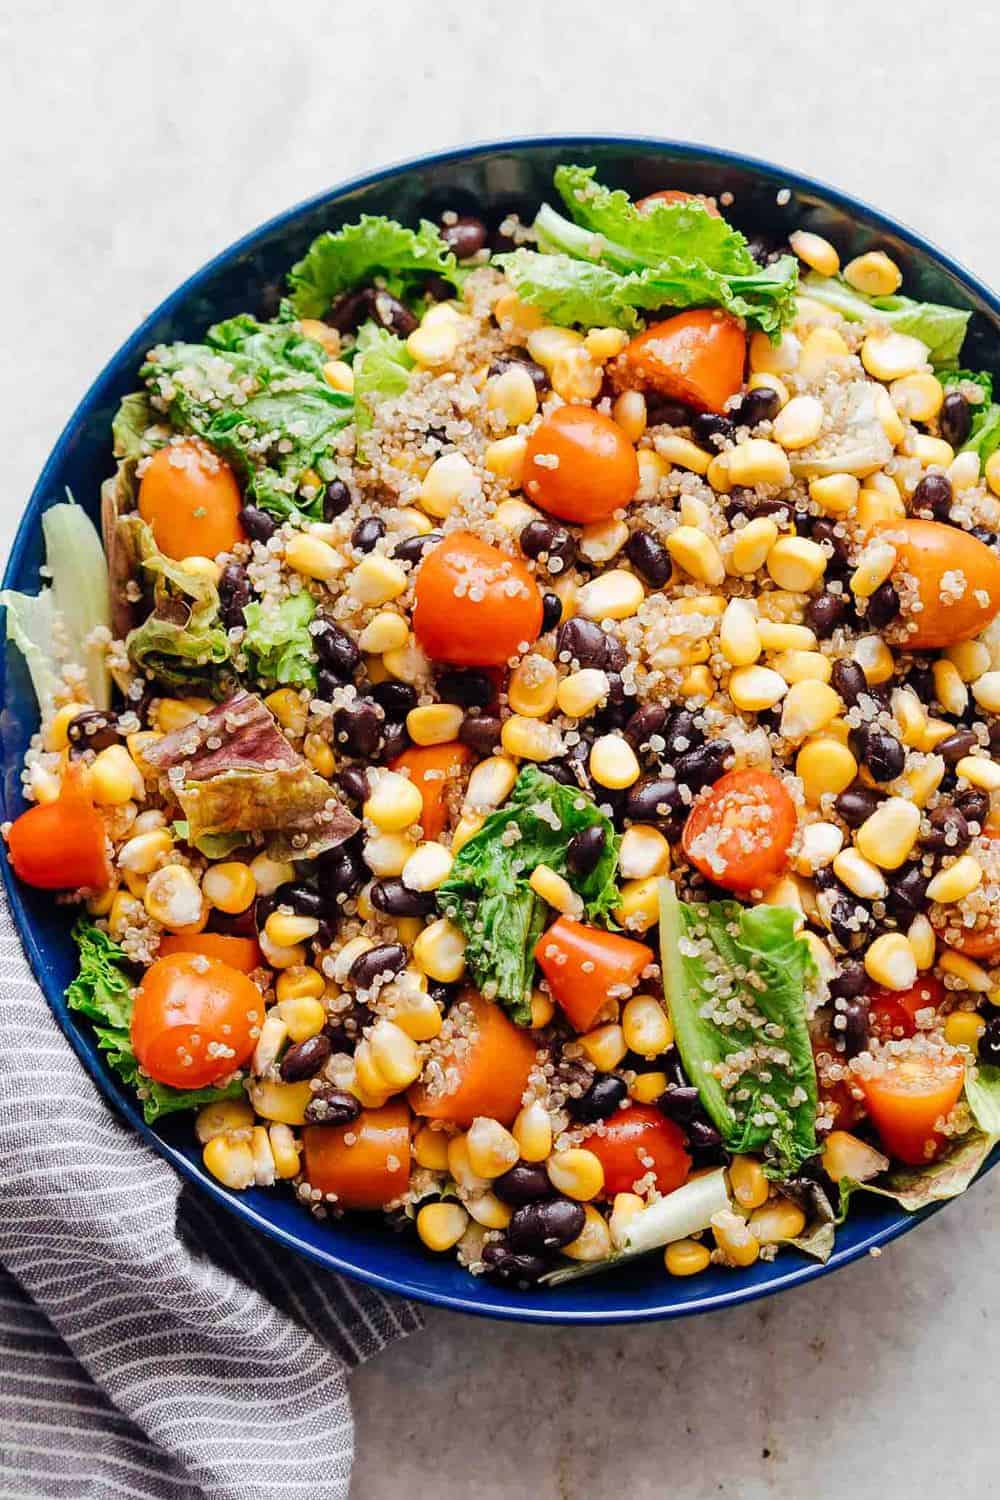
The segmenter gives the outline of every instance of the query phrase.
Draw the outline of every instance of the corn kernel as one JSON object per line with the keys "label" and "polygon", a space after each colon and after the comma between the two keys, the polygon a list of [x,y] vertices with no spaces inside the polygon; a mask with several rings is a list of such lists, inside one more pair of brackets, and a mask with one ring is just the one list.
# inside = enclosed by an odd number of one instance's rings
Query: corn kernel
{"label": "corn kernel", "polygon": [[550,1181],[557,1191],[577,1201],[589,1201],[600,1193],[604,1185],[604,1171],[600,1159],[592,1152],[584,1148],[571,1148],[551,1155],[545,1164]]}
{"label": "corn kernel", "polygon": [[250,1084],[250,1100],[257,1115],[264,1119],[288,1125],[300,1125],[305,1123],[305,1111],[312,1098],[312,1091],[308,1081],[300,1083],[285,1083],[267,1079],[257,1079]]}
{"label": "corn kernel", "polygon": [[614,420],[633,444],[638,443],[646,430],[647,422],[647,407],[643,392],[628,390],[621,393],[613,403],[612,414]]}
{"label": "corn kernel", "polygon": [[936,934],[925,914],[919,913],[913,920],[907,930],[907,937],[914,955],[918,970],[925,971],[933,966],[936,950]]}
{"label": "corn kernel", "polygon": [[834,872],[843,884],[856,895],[865,900],[883,900],[887,892],[888,885],[880,869],[862,855],[854,848],[847,848],[837,855],[832,862]]}
{"label": "corn kernel", "polygon": [[827,558],[820,545],[806,538],[784,536],[779,538],[771,549],[766,560],[767,570],[774,581],[780,588],[794,592],[808,592],[821,580],[826,570]]}
{"label": "corn kernel", "polygon": [[877,380],[889,383],[919,370],[927,363],[929,352],[928,346],[915,337],[891,331],[887,333],[869,334],[861,346],[861,359],[866,371]]}
{"label": "corn kernel", "polygon": [[618,790],[631,786],[637,781],[641,773],[640,765],[630,744],[619,734],[607,734],[596,739],[590,752],[589,763],[590,776],[602,787]]}
{"label": "corn kernel", "polygon": [[899,868],[910,855],[918,838],[921,817],[919,808],[909,801],[899,797],[890,797],[881,803],[875,811],[856,831],[855,838],[858,849],[864,857],[882,869],[893,870]]}
{"label": "corn kernel", "polygon": [[511,674],[508,683],[508,699],[510,707],[515,713],[532,718],[545,718],[556,705],[558,682],[558,674],[553,662],[536,653],[532,653],[523,658]]}
{"label": "corn kernel", "polygon": [[456,739],[464,718],[464,713],[460,705],[444,703],[421,706],[411,710],[406,716],[406,728],[414,743],[423,746],[430,746],[450,742]]}
{"label": "corn kernel", "polygon": [[158,700],[154,715],[157,726],[161,732],[166,733],[189,725],[216,707],[212,700],[200,697],[192,697],[184,700],[165,698]]}
{"label": "corn kernel", "polygon": [[871,541],[863,550],[856,568],[850,579],[851,590],[859,598],[869,599],[890,576],[897,560],[897,555],[894,547],[888,543],[879,541]]}
{"label": "corn kernel", "polygon": [[945,1041],[950,1045],[975,1053],[979,1038],[985,1028],[985,1022],[981,1016],[973,1012],[957,1010],[949,1014],[945,1020],[943,1030]]}
{"label": "corn kernel", "polygon": [[992,793],[1000,790],[1000,764],[984,756],[970,755],[961,759],[955,766],[955,771],[958,776],[963,778],[973,786]]}
{"label": "corn kernel", "polygon": [[227,1133],[223,1133],[212,1137],[204,1147],[203,1160],[206,1168],[216,1180],[232,1190],[241,1191],[255,1184],[255,1162],[250,1140]]}
{"label": "corn kernel", "polygon": [[786,452],[779,444],[765,439],[750,439],[738,444],[728,452],[728,474],[733,485],[751,487],[763,485],[785,488],[791,484],[792,477]]}
{"label": "corn kernel", "polygon": [[143,902],[148,915],[171,930],[192,926],[202,919],[204,908],[202,893],[197,881],[189,869],[180,865],[167,865],[150,874]]}
{"label": "corn kernel", "polygon": [[165,827],[135,834],[119,850],[117,861],[119,868],[143,875],[148,875],[156,868],[163,856],[170,852],[173,847],[173,837]]}
{"label": "corn kernel", "polygon": [[751,371],[780,375],[793,372],[797,367],[801,350],[801,343],[797,336],[789,330],[785,329],[777,344],[772,344],[770,338],[762,332],[755,332],[751,337],[749,349],[749,362]]}
{"label": "corn kernel", "polygon": [[785,405],[790,398],[790,394],[787,387],[777,374],[767,371],[753,371],[747,383],[747,387],[749,391],[761,389],[773,390],[778,397],[779,407]]}
{"label": "corn kernel", "polygon": [[679,435],[669,434],[655,438],[656,451],[670,464],[700,475],[706,474],[713,456],[689,440]]}
{"label": "corn kernel", "polygon": [[517,1163],[520,1154],[517,1142],[512,1134],[495,1119],[484,1117],[476,1117],[466,1133],[466,1145],[470,1164],[474,1172],[484,1179],[492,1180],[500,1176]]}
{"label": "corn kernel", "polygon": [[725,564],[717,546],[711,537],[693,527],[681,525],[667,537],[667,549],[674,563],[699,582],[711,586],[718,586],[725,579]]}
{"label": "corn kernel", "polygon": [[535,1100],[521,1108],[512,1126],[512,1133],[517,1143],[521,1158],[526,1162],[535,1163],[546,1160],[551,1150],[552,1136],[551,1121],[548,1112],[540,1101]]}
{"label": "corn kernel", "polygon": [[455,357],[459,343],[460,328],[457,323],[440,320],[429,321],[426,314],[420,326],[407,337],[407,350],[417,365],[424,369],[436,369],[446,364]]}
{"label": "corn kernel", "polygon": [[557,705],[561,713],[574,718],[582,718],[592,713],[605,699],[609,691],[609,678],[603,670],[595,668],[584,668],[567,676],[559,683],[556,698]]}
{"label": "corn kernel", "polygon": [[511,488],[516,489],[521,486],[527,441],[523,435],[511,434],[488,445],[483,455],[483,464],[488,471],[506,482]]}
{"label": "corn kernel", "polygon": [[655,997],[646,995],[635,995],[628,1000],[623,1009],[621,1021],[624,1038],[629,1049],[648,1059],[658,1056],[667,1050],[673,1043],[673,1029],[665,1009]]}
{"label": "corn kernel", "polygon": [[353,570],[349,582],[349,592],[353,598],[363,605],[377,606],[393,600],[405,591],[407,584],[407,576],[402,566],[393,559],[378,553],[371,553],[364,557]]}
{"label": "corn kernel", "polygon": [[990,713],[1000,713],[1000,670],[983,670],[972,683],[972,696],[979,707]]}
{"label": "corn kernel", "polygon": [[591,523],[583,527],[577,550],[587,561],[597,565],[601,565],[611,561],[622,549],[628,541],[629,534],[627,525],[621,519],[612,519]]}
{"label": "corn kernel", "polygon": [[664,1252],[664,1261],[667,1272],[672,1276],[683,1277],[699,1274],[708,1268],[711,1262],[711,1255],[706,1245],[692,1239],[679,1239],[667,1245]]}
{"label": "corn kernel", "polygon": [[441,918],[425,927],[413,945],[413,959],[417,966],[428,978],[441,983],[451,983],[460,979],[465,969],[465,940],[461,931],[446,918]]}
{"label": "corn kernel", "polygon": [[285,547],[285,562],[287,567],[305,577],[318,581],[328,581],[342,575],[348,567],[347,559],[327,542],[316,536],[306,532],[297,532],[289,539]]}
{"label": "corn kernel", "polygon": [[882,251],[869,251],[851,260],[844,268],[844,279],[856,290],[868,296],[892,296],[902,283],[902,274],[897,264]]}
{"label": "corn kernel", "polygon": [[413,1156],[418,1165],[428,1170],[443,1172],[448,1171],[448,1137],[443,1130],[434,1129],[426,1125],[418,1129],[413,1139]]}
{"label": "corn kernel", "polygon": [[259,895],[271,895],[280,886],[295,880],[295,866],[288,861],[277,861],[265,854],[260,854],[251,861],[249,868]]}
{"label": "corn kernel", "polygon": [[614,911],[615,920],[628,931],[634,933],[644,933],[659,920],[659,879],[654,876],[622,882],[619,902]]}
{"label": "corn kernel", "polygon": [[669,1081],[665,1072],[657,1070],[637,1074],[629,1089],[629,1096],[638,1103],[654,1103],[667,1090]]}
{"label": "corn kernel", "polygon": [[326,362],[323,367],[323,375],[326,382],[335,390],[349,394],[354,392],[354,373],[352,367],[342,360],[337,359]]}
{"label": "corn kernel", "polygon": [[537,411],[538,399],[535,385],[526,366],[520,363],[512,363],[499,374],[488,379],[485,392],[487,409],[499,417],[507,427],[516,428],[530,421]]}
{"label": "corn kernel", "polygon": [[670,845],[664,836],[656,828],[646,825],[633,825],[626,830],[621,839],[618,864],[620,875],[626,880],[640,880],[665,873],[670,867]]}
{"label": "corn kernel", "polygon": [[95,801],[102,806],[111,807],[122,806],[134,799],[142,799],[146,793],[141,773],[125,747],[121,745],[112,745],[98,752],[90,769],[89,788]]}
{"label": "corn kernel", "polygon": [[772,664],[774,668],[791,686],[801,682],[813,681],[823,683],[829,682],[832,672],[832,663],[830,658],[818,651],[789,650],[781,653],[774,657]]}
{"label": "corn kernel", "polygon": [[264,701],[279,724],[295,737],[299,737],[304,733],[307,719],[307,708],[299,693],[289,688],[281,688],[268,695]]}
{"label": "corn kernel", "polygon": [[616,1068],[625,1056],[627,1048],[621,1026],[616,1023],[610,1023],[598,1027],[580,1036],[578,1040],[588,1058],[600,1072],[611,1072]]}
{"label": "corn kernel", "polygon": [[461,817],[452,835],[451,842],[451,852],[455,854],[478,832],[485,822],[485,815],[477,813],[473,814],[469,813]]}
{"label": "corn kernel", "polygon": [[276,1061],[287,1040],[287,1027],[280,1015],[272,1011],[263,1022],[252,1058],[252,1069],[255,1074],[264,1075]]}
{"label": "corn kernel", "polygon": [[[955,457],[954,448],[942,439],[925,434],[917,434],[912,440],[907,451],[925,468],[931,467],[943,469],[948,469]],[[899,471],[904,477],[904,493],[911,493],[919,481],[920,476],[917,472],[906,485],[905,478],[906,470]]]}
{"label": "corn kernel", "polygon": [[407,643],[409,634],[405,620],[399,615],[383,611],[374,616],[358,637],[358,643],[362,651],[367,654],[381,655],[387,652],[403,649]]}
{"label": "corn kernel", "polygon": [[732,666],[744,666],[753,664],[761,654],[762,646],[755,613],[747,601],[739,598],[734,598],[729,601],[720,624],[719,641],[721,653]]}
{"label": "corn kernel", "polygon": [[806,230],[796,230],[789,237],[789,244],[800,260],[823,276],[835,276],[840,268],[839,256],[834,246],[822,236]]}
{"label": "corn kernel", "polygon": [[372,822],[381,832],[398,833],[419,822],[423,811],[423,800],[419,788],[408,778],[396,772],[384,771],[372,785],[369,796],[363,806],[364,817]]}
{"label": "corn kernel", "polygon": [[866,972],[875,983],[883,988],[895,991],[907,990],[916,982],[918,971],[914,953],[906,937],[899,933],[885,933],[876,938],[864,954],[864,964]]}
{"label": "corn kernel", "polygon": [[946,476],[951,484],[953,491],[957,492],[974,487],[979,483],[981,467],[979,457],[976,453],[959,451],[947,468]]}
{"label": "corn kernel", "polygon": [[658,453],[650,449],[639,449],[636,455],[639,471],[639,484],[634,498],[638,500],[651,500],[657,497],[660,483],[666,476],[669,471],[669,465]]}
{"label": "corn kernel", "polygon": [[729,555],[729,561],[732,571],[739,576],[756,573],[762,567],[778,539],[779,533],[775,522],[767,517],[758,517],[748,522],[746,526],[736,532]]}
{"label": "corn kernel", "polygon": [[972,854],[962,854],[952,864],[938,872],[929,883],[926,894],[928,900],[944,904],[961,901],[979,887],[983,879],[983,869]]}
{"label": "corn kernel", "polygon": [[994,495],[1000,496],[1000,448],[990,456],[985,465],[984,476],[988,486]]}
{"label": "corn kernel", "polygon": [[816,441],[822,431],[824,412],[821,402],[813,396],[801,395],[792,398],[780,411],[773,423],[773,432],[776,442],[787,451],[796,451],[806,447]]}
{"label": "corn kernel", "polygon": [[443,1200],[425,1205],[419,1209],[416,1219],[416,1230],[421,1241],[428,1249],[440,1253],[450,1250],[458,1243],[469,1224],[469,1214],[461,1204],[452,1200]]}
{"label": "corn kernel", "polygon": [[741,1215],[728,1210],[724,1210],[713,1215],[711,1225],[716,1245],[721,1256],[727,1264],[741,1268],[751,1266],[759,1256],[760,1242],[750,1231],[748,1225]]}
{"label": "corn kernel", "polygon": [[755,1157],[745,1156],[735,1156],[730,1164],[729,1171],[729,1180],[733,1195],[740,1209],[748,1212],[758,1208],[767,1202],[769,1194],[769,1185],[760,1162]]}
{"label": "corn kernel", "polygon": [[781,733],[784,738],[794,743],[825,728],[844,706],[840,697],[829,684],[816,680],[807,679],[797,682],[789,688],[782,705]]}
{"label": "corn kernel", "polygon": [[736,668],[730,675],[728,689],[731,700],[738,709],[747,712],[758,712],[771,708],[783,698],[788,690],[785,680],[776,672],[771,669],[757,665]]}
{"label": "corn kernel", "polygon": [[894,406],[901,416],[912,422],[931,422],[937,415],[943,402],[944,392],[940,381],[930,371],[921,371],[899,378],[891,384],[890,393]]}
{"label": "corn kernel", "polygon": [[504,722],[501,731],[501,742],[503,750],[510,756],[535,761],[544,761],[559,755],[563,748],[562,737],[556,727],[541,720],[514,714]]}
{"label": "corn kernel", "polygon": [[619,329],[610,327],[592,328],[585,336],[584,344],[591,357],[598,363],[602,363],[620,354],[628,343],[628,334]]}
{"label": "corn kernel", "polygon": [[806,1215],[798,1205],[786,1198],[778,1198],[756,1209],[750,1216],[749,1225],[751,1232],[762,1245],[772,1245],[796,1239],[802,1234],[806,1226]]}
{"label": "corn kernel", "polygon": [[858,772],[857,761],[847,745],[827,736],[807,742],[799,752],[796,762],[796,773],[802,781],[806,801],[812,805],[818,805],[823,796],[837,796],[853,782]]}
{"label": "corn kernel", "polygon": [[542,900],[562,914],[579,918],[583,913],[583,900],[564,877],[545,864],[540,864],[534,868],[529,879],[529,885]]}
{"label": "corn kernel", "polygon": [[321,1031],[326,1019],[326,1011],[320,1000],[325,992],[324,976],[312,966],[303,965],[286,969],[279,974],[276,984],[277,1008],[286,1025],[290,1039],[296,1043],[308,1039]]}
{"label": "corn kernel", "polygon": [[217,1136],[227,1132],[234,1134],[243,1131],[249,1132],[253,1125],[254,1118],[253,1111],[245,1097],[234,1099],[221,1099],[204,1106],[197,1112],[195,1129],[198,1141],[203,1145]]}
{"label": "corn kernel", "polygon": [[[803,342],[798,371],[799,378],[808,385],[820,384],[830,368],[843,368],[849,356],[849,350],[845,340],[834,327],[821,325],[813,327]],[[800,314],[803,310],[801,297],[797,302]],[[813,316],[813,308],[819,309],[820,304],[813,304],[809,311]]]}
{"label": "corn kernel", "polygon": [[610,1255],[612,1247],[611,1236],[607,1221],[599,1211],[588,1203],[585,1207],[585,1219],[584,1228],[578,1236],[562,1248],[561,1254],[572,1260],[584,1262],[600,1262]]}
{"label": "corn kernel", "polygon": [[319,928],[318,918],[283,911],[279,908],[268,917],[264,930],[270,942],[280,947],[289,947],[303,943],[315,936]]}
{"label": "corn kernel", "polygon": [[630,1192],[622,1192],[615,1195],[608,1225],[612,1243],[616,1248],[622,1248],[625,1243],[628,1225],[636,1215],[646,1207],[645,1202],[638,1194]]}
{"label": "corn kernel", "polygon": [[579,589],[577,599],[577,613],[585,618],[598,621],[606,619],[626,619],[634,615],[643,601],[645,594],[641,581],[633,574],[621,569],[613,569],[596,577]]}
{"label": "corn kernel", "polygon": [[812,479],[809,483],[809,496],[828,515],[840,517],[851,514],[855,510],[860,492],[860,482],[853,474],[835,474]]}
{"label": "corn kernel", "polygon": [[992,988],[991,976],[983,967],[965,955],[956,951],[945,949],[939,954],[937,966],[940,972],[957,980],[962,988],[978,993],[989,993]]}
{"label": "corn kernel", "polygon": [[862,667],[869,685],[878,685],[891,679],[895,670],[895,663],[891,650],[880,637],[872,635],[859,638],[853,647],[852,658]]}
{"label": "corn kernel", "polygon": [[593,401],[599,396],[603,380],[603,370],[593,360],[583,345],[567,349],[555,357],[550,366],[550,377],[553,391],[565,401],[571,403]]}
{"label": "corn kernel", "polygon": [[494,755],[481,762],[473,769],[467,786],[464,805],[466,809],[491,810],[500,807],[506,800],[513,788],[517,778],[517,768],[513,761],[504,756]]}

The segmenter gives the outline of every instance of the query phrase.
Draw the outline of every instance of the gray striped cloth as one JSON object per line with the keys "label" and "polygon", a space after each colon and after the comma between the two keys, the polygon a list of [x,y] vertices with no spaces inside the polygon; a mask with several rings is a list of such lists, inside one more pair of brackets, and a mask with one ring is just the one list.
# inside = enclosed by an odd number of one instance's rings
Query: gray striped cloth
{"label": "gray striped cloth", "polygon": [[285,1253],[203,1200],[109,1110],[60,1032],[28,967],[0,887],[0,1497],[4,1500],[149,1496],[161,1500],[273,1500],[277,1496],[338,1500],[347,1495],[354,1444],[347,1380],[351,1368],[422,1325],[413,1305],[319,1270]]}

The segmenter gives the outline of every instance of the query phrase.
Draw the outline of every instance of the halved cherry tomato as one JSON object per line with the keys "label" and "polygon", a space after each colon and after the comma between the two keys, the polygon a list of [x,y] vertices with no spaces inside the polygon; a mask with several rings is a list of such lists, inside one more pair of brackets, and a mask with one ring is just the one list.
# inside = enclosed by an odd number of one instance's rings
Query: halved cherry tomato
{"label": "halved cherry tomato", "polygon": [[199,954],[216,959],[243,973],[249,974],[262,965],[260,949],[256,939],[221,933],[204,932],[196,934],[163,934],[158,951],[161,958],[175,954]]}
{"label": "halved cherry tomato", "polygon": [[[990,966],[1000,964],[1000,912],[992,911],[985,925],[969,929],[962,925],[957,911],[953,908],[931,908],[931,919],[938,931],[946,935],[947,945],[976,960],[985,960]],[[983,829],[976,842],[1000,840],[1000,830],[989,827]],[[972,852],[976,854],[977,850],[974,844]]]}
{"label": "halved cherry tomato", "polygon": [[379,1109],[364,1109],[356,1119],[345,1125],[311,1125],[303,1130],[303,1159],[304,1177],[311,1187],[335,1195],[338,1206],[350,1209],[380,1209],[399,1197],[407,1188],[410,1171],[410,1112],[403,1100],[397,1097]]}
{"label": "halved cherry tomato", "polygon": [[830,1117],[838,1129],[849,1130],[864,1117],[864,1110],[859,1101],[855,1099],[846,1081],[829,1079],[824,1076],[826,1069],[820,1067],[819,1059],[824,1054],[838,1063],[842,1063],[842,1054],[838,1054],[835,1045],[827,1032],[812,1037],[812,1050],[817,1063],[817,1079],[820,1113]]}
{"label": "halved cherry tomato", "polygon": [[157,959],[145,973],[135,997],[131,1026],[132,1045],[140,1065],[154,1079],[174,1087],[193,1089],[212,1085],[247,1062],[253,1050],[265,1008],[261,993],[245,974],[216,958],[200,954],[176,953]]}
{"label": "halved cherry tomato", "polygon": [[946,1139],[935,1127],[953,1109],[961,1094],[964,1081],[963,1063],[918,1054],[888,1060],[880,1073],[870,1077],[858,1075],[855,1080],[863,1092],[870,1117],[887,1152],[899,1161],[912,1165],[923,1165],[939,1152]]}
{"label": "halved cherry tomato", "polygon": [[932,975],[923,976],[909,989],[901,991],[876,990],[869,997],[869,1030],[881,1040],[909,1038],[918,1032],[916,1017],[918,1012],[928,1009],[938,1010],[947,996],[943,983]]}
{"label": "halved cherry tomato", "polygon": [[915,580],[922,609],[906,617],[905,649],[943,648],[978,635],[1000,611],[1000,557],[984,543],[957,526],[910,517],[886,523],[887,538],[897,552],[897,571]]}
{"label": "halved cherry tomato", "polygon": [[548,513],[564,520],[587,523],[603,520],[631,502],[639,485],[638,461],[633,446],[622,429],[612,419],[586,405],[572,403],[561,406],[544,418],[529,439],[525,453],[523,490],[530,500]]}
{"label": "halved cherry tomato", "polygon": [[107,850],[107,837],[104,823],[87,791],[82,767],[71,763],[67,768],[59,797],[54,802],[32,806],[14,821],[8,833],[8,851],[15,874],[28,885],[47,890],[106,889],[111,882],[112,872]]}
{"label": "halved cherry tomato", "polygon": [[666,189],[649,194],[636,201],[635,206],[637,210],[642,211],[657,202],[663,202],[672,203],[690,201],[696,201],[702,204],[709,216],[719,218],[721,215],[715,200],[702,194],[692,194],[682,190]]}
{"label": "halved cherry tomato", "polygon": [[438,1060],[445,1078],[454,1082],[447,1092],[439,1093],[423,1081],[412,1086],[408,1096],[415,1113],[431,1119],[444,1119],[466,1128],[478,1116],[490,1117],[510,1126],[519,1110],[529,1075],[536,1063],[537,1047],[531,1035],[512,1024],[498,1005],[488,1002],[476,991],[468,988],[459,999],[472,1010],[471,1030],[456,1037],[453,1047],[445,1050]]}
{"label": "halved cherry tomato", "polygon": [[158,547],[167,556],[178,560],[193,555],[214,558],[219,552],[228,552],[246,536],[239,517],[243,502],[232,468],[203,444],[191,438],[160,448],[150,459],[139,485],[138,507],[140,515],[151,527]]}
{"label": "halved cherry tomato", "polygon": [[469,666],[501,666],[516,652],[521,642],[533,643],[541,631],[543,608],[539,588],[522,562],[470,533],[454,532],[426,552],[416,574],[413,628],[420,647],[434,660]]}
{"label": "halved cherry tomato", "polygon": [[727,400],[741,390],[746,352],[746,338],[741,324],[729,314],[715,309],[693,309],[652,325],[631,341],[615,363],[615,376],[622,385],[648,387],[700,411],[723,413]]}
{"label": "halved cherry tomato", "polygon": [[423,801],[421,827],[425,841],[437,839],[447,824],[449,817],[449,800],[455,783],[475,758],[471,749],[457,740],[433,746],[412,746],[389,763],[393,771],[409,771],[410,778],[420,791]]}
{"label": "halved cherry tomato", "polygon": [[768,772],[748,769],[728,772],[694,802],[684,828],[682,846],[688,859],[707,879],[739,894],[767,887],[783,869],[797,823],[795,804],[782,783]]}
{"label": "halved cherry tomato", "polygon": [[662,1194],[670,1193],[685,1182],[692,1166],[682,1130],[652,1105],[632,1104],[609,1118],[601,1131],[587,1137],[583,1144],[598,1157],[604,1168],[604,1196],[612,1199],[618,1192],[631,1192],[635,1182],[654,1171],[657,1190]]}
{"label": "halved cherry tomato", "polygon": [[589,1030],[598,1014],[612,998],[621,998],[636,985],[643,972],[655,959],[649,947],[632,939],[578,922],[568,917],[560,917],[540,936],[535,949],[535,959],[547,979],[550,993],[579,1033]]}

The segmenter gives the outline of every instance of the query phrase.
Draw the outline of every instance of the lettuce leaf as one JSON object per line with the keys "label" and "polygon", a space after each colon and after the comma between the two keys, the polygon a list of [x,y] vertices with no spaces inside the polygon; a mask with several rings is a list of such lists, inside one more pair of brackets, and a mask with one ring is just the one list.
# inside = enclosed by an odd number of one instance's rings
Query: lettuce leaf
{"label": "lettuce leaf", "polygon": [[959,451],[977,453],[983,467],[992,455],[1000,446],[1000,404],[992,402],[993,388],[993,376],[988,372],[976,372],[965,370],[954,370],[942,381],[946,389],[963,384],[972,383],[979,386],[984,394],[984,400],[980,405],[972,407],[972,424],[969,436]]}
{"label": "lettuce leaf", "polygon": [[157,415],[152,409],[148,393],[141,391],[124,396],[112,423],[113,450],[116,458],[127,461],[138,461],[159,444],[146,438],[146,431],[157,426]]}
{"label": "lettuce leaf", "polygon": [[728,1150],[736,1154],[763,1153],[770,1176],[791,1177],[818,1149],[815,1130],[817,1082],[807,1023],[806,991],[815,979],[815,968],[807,947],[796,935],[795,912],[770,906],[747,908],[732,900],[695,906],[679,901],[671,881],[661,884],[661,949],[664,989],[683,1065]]}
{"label": "lettuce leaf", "polygon": [[961,1194],[970,1186],[996,1142],[996,1137],[976,1129],[960,1138],[953,1149],[926,1166],[898,1166],[874,1182],[858,1182],[847,1177],[839,1182],[840,1200],[839,1223],[846,1217],[853,1194],[862,1191],[894,1201],[907,1212],[916,1213],[934,1203],[948,1200]]}
{"label": "lettuce leaf", "polygon": [[403,340],[369,320],[359,330],[353,364],[356,433],[360,436],[372,428],[374,408],[380,401],[400,396],[405,392],[413,363]]}
{"label": "lettuce leaf", "polygon": [[928,346],[930,363],[937,369],[951,369],[957,364],[971,315],[969,311],[929,302],[919,302],[905,296],[868,297],[852,288],[840,277],[823,277],[811,271],[801,283],[803,293],[840,313],[847,321],[867,321],[876,316],[897,331],[918,338]]}
{"label": "lettuce leaf", "polygon": [[978,1062],[968,1068],[965,1083],[965,1097],[977,1125],[982,1132],[995,1139],[1000,1139],[1000,1067]]}
{"label": "lettuce leaf", "polygon": [[419,286],[421,279],[431,275],[444,277],[457,288],[460,283],[457,262],[435,226],[424,220],[416,231],[386,217],[363,215],[358,223],[322,233],[314,240],[303,258],[292,267],[288,278],[291,304],[298,317],[320,318],[341,293],[370,283],[380,276],[394,295],[405,296]]}
{"label": "lettuce leaf", "polygon": [[220,622],[218,592],[213,582],[206,577],[188,573],[157,549],[151,529],[135,514],[119,520],[119,529],[128,537],[144,570],[153,577],[153,609],[141,625],[130,631],[125,641],[128,654],[138,671],[174,688],[201,689],[216,697],[228,691],[233,680],[232,673],[219,671],[231,660],[228,634]]}
{"label": "lettuce leaf", "polygon": [[84,917],[75,924],[72,935],[79,949],[79,972],[66,991],[67,1005],[95,1021],[94,1034],[109,1064],[140,1097],[146,1122],[151,1124],[165,1115],[182,1110],[197,1108],[220,1099],[240,1097],[244,1089],[238,1078],[222,1086],[189,1091],[171,1088],[142,1074],[131,1044],[130,1032],[133,981],[127,956],[102,930]]}
{"label": "lettuce leaf", "polygon": [[266,608],[258,602],[247,604],[244,609],[246,629],[242,645],[250,661],[250,673],[258,683],[269,688],[279,684],[313,688],[316,682],[315,656],[309,627],[316,611],[316,603],[311,595],[304,591],[286,598],[276,607]]}
{"label": "lettuce leaf", "polygon": [[[546,907],[527,882],[536,865],[544,863],[565,877],[583,899],[587,920],[606,922],[619,897],[615,880],[618,844],[612,823],[582,791],[563,786],[534,766],[523,768],[506,806],[490,815],[481,828],[460,850],[448,878],[437,891],[439,908],[466,934],[466,960],[476,983],[489,997],[498,999],[518,1024],[530,1024],[530,994],[534,965],[534,947],[546,921]],[[573,875],[567,864],[568,845],[579,832],[597,826],[606,834],[603,854],[594,869],[583,878]]]}

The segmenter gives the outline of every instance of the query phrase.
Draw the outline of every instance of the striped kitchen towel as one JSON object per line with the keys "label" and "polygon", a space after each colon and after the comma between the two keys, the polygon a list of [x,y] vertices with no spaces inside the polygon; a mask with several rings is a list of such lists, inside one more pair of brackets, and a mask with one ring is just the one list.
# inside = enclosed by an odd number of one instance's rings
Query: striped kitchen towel
{"label": "striped kitchen towel", "polygon": [[109,1110],[57,1027],[29,968],[0,889],[0,1498],[7,1500],[161,1497],[165,1500],[274,1500],[274,1496],[347,1497],[354,1448],[347,1378],[352,1367],[422,1325],[415,1307],[298,1261],[203,1200]]}

